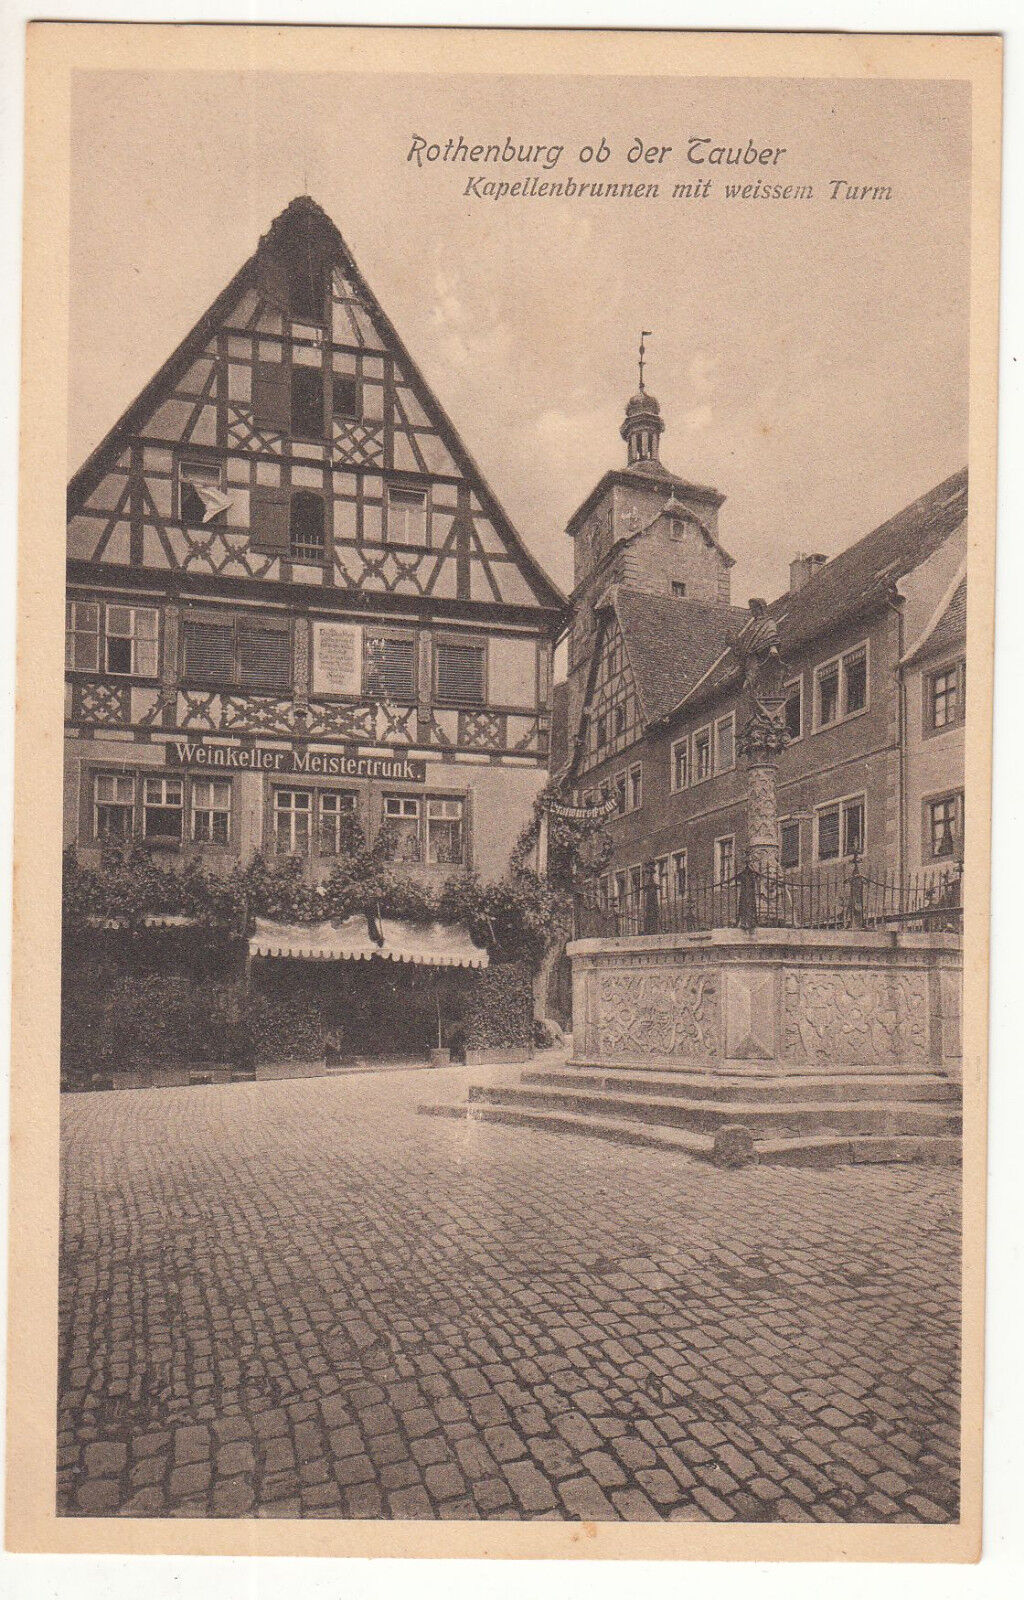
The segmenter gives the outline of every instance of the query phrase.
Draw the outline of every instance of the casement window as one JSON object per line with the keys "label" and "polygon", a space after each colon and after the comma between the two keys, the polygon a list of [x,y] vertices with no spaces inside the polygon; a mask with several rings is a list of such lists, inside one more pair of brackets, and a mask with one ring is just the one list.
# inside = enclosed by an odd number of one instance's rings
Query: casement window
{"label": "casement window", "polygon": [[715,726],[715,748],[714,769],[716,774],[731,770],[735,764],[735,715],[731,713],[727,717],[720,719]]}
{"label": "casement window", "polygon": [[681,900],[685,900],[687,894],[688,880],[688,854],[685,849],[674,853],[672,857],[672,889],[675,897]]}
{"label": "casement window", "polygon": [[934,861],[947,861],[959,856],[963,847],[963,791],[954,791],[928,800],[925,807],[925,858]]}
{"label": "casement window", "polygon": [[785,820],[780,823],[780,864],[783,870],[799,868],[801,859],[800,842],[800,825],[798,820]]}
{"label": "casement window", "polygon": [[201,527],[211,524],[219,525],[223,523],[227,506],[218,502],[224,491],[224,468],[222,463],[206,459],[183,459],[178,462],[178,517],[183,527]]}
{"label": "casement window", "polygon": [[313,792],[309,790],[278,789],[273,792],[273,828],[275,852],[280,855],[305,855],[309,853],[312,835],[313,803]]}
{"label": "casement window", "polygon": [[786,698],[784,710],[785,727],[791,741],[799,740],[802,736],[802,680],[798,679],[786,684],[785,688]]}
{"label": "casement window", "polygon": [[291,632],[289,624],[240,618],[233,620],[203,620],[188,617],[182,624],[182,677],[186,682],[216,685],[223,688],[239,687],[280,692],[286,692],[291,686]]}
{"label": "casement window", "polygon": [[346,843],[346,818],[353,818],[356,810],[356,794],[351,791],[318,790],[315,794],[317,814],[317,843],[320,856],[336,856],[341,854]]}
{"label": "casement window", "polygon": [[670,890],[670,866],[668,855],[655,859],[653,863],[654,875],[654,881],[657,888],[659,901],[663,903],[668,898]]}
{"label": "casement window", "polygon": [[614,792],[616,804],[616,816],[620,817],[624,815],[627,809],[627,780],[625,772],[621,772],[614,777]]}
{"label": "casement window", "polygon": [[861,644],[841,656],[819,666],[815,673],[816,701],[816,728],[821,729],[865,710],[868,704],[867,645]]}
{"label": "casement window", "polygon": [[322,369],[318,366],[295,365],[291,368],[290,431],[293,437],[314,440],[322,439],[324,435],[324,394]]}
{"label": "casement window", "polygon": [[682,598],[686,596],[687,588],[685,581],[672,580],[671,585],[671,594],[675,597]]}
{"label": "casement window", "polygon": [[426,490],[388,485],[386,494],[387,516],[386,542],[422,546],[426,545]]}
{"label": "casement window", "polygon": [[635,906],[638,903],[642,888],[643,874],[641,865],[637,864],[630,867],[628,871],[628,893]]}
{"label": "casement window", "polygon": [[483,646],[438,642],[435,646],[435,692],[439,700],[459,704],[482,704],[485,698],[485,651]]}
{"label": "casement window", "polygon": [[697,731],[693,736],[694,754],[694,767],[693,782],[701,782],[710,777],[712,772],[712,753],[711,730],[709,726]]}
{"label": "casement window", "polygon": [[156,677],[158,670],[158,608],[69,600],[66,604],[66,670],[97,671],[119,676]]}
{"label": "casement window", "polygon": [[642,808],[642,765],[638,764],[630,768],[629,777],[629,808],[634,811]]}
{"label": "casement window", "polygon": [[426,797],[426,859],[428,864],[447,865],[461,864],[464,860],[464,801],[459,798],[442,798]]}
{"label": "casement window", "polygon": [[291,427],[292,415],[291,384],[291,368],[284,362],[259,361],[254,365],[252,388],[252,401],[253,415],[256,426],[271,432],[286,434]]}
{"label": "casement window", "polygon": [[391,842],[391,859],[401,862],[418,862],[421,857],[420,841],[421,803],[419,797],[399,796],[384,796],[383,823]]}
{"label": "casement window", "polygon": [[184,799],[184,780],[180,778],[146,776],[143,780],[143,838],[149,841],[181,843],[183,835]]}
{"label": "casement window", "polygon": [[205,779],[193,778],[191,784],[191,838],[194,843],[218,845],[228,845],[230,836],[231,810],[231,779]]}
{"label": "casement window", "polygon": [[816,810],[816,854],[819,862],[826,862],[863,854],[865,843],[865,803],[863,795],[838,801]]}
{"label": "casement window", "polygon": [[735,839],[733,835],[717,838],[714,842],[714,880],[716,884],[721,885],[730,881],[734,877],[735,861]]}
{"label": "casement window", "polygon": [[689,738],[687,737],[673,743],[671,747],[671,786],[673,793],[687,788],[689,780]]}
{"label": "casement window", "polygon": [[961,660],[928,674],[925,679],[925,732],[935,732],[962,724],[965,716],[965,662]]}
{"label": "casement window", "polygon": [[135,775],[96,773],[93,782],[93,816],[92,837],[99,841],[126,841],[132,838],[134,829]]}
{"label": "casement window", "polygon": [[318,563],[323,562],[325,551],[325,504],[323,496],[313,491],[302,489],[291,494],[289,513],[289,554],[294,561]]}
{"label": "casement window", "polygon": [[393,638],[366,634],[364,638],[363,657],[363,689],[365,694],[377,698],[405,702],[414,701],[416,697],[416,644],[414,639]]}
{"label": "casement window", "polygon": [[332,409],[334,417],[344,420],[357,420],[361,415],[359,399],[359,384],[355,375],[343,374],[335,374],[333,378],[332,393]]}

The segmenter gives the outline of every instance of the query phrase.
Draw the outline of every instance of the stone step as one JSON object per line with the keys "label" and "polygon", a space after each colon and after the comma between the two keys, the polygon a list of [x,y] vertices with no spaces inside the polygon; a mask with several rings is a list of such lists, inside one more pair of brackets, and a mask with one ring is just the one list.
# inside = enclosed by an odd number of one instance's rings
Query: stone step
{"label": "stone step", "polygon": [[826,1100],[921,1101],[958,1105],[961,1100],[961,1086],[935,1073],[846,1074],[814,1075],[795,1074],[754,1076],[699,1074],[660,1071],[636,1072],[605,1068],[532,1068],[521,1075],[522,1084],[607,1091],[637,1095],[676,1096],[686,1099],[727,1100],[774,1103],[798,1100]]}
{"label": "stone step", "polygon": [[[709,1162],[715,1160],[715,1144],[710,1136],[678,1128],[638,1123],[629,1119],[474,1102],[470,1105],[445,1108],[445,1115],[463,1115],[472,1120],[602,1139],[622,1145],[659,1149]],[[847,1137],[825,1135],[755,1141],[753,1153],[755,1163],[821,1168],[872,1162],[959,1165],[961,1144],[957,1136]],[[419,1110],[435,1112],[435,1107],[421,1106]]]}
{"label": "stone step", "polygon": [[937,1135],[960,1132],[960,1116],[956,1107],[923,1103],[814,1101],[808,1100],[769,1104],[739,1098],[729,1101],[685,1100],[678,1096],[635,1095],[592,1091],[573,1086],[551,1088],[474,1085],[468,1090],[471,1107],[484,1105],[567,1112],[685,1129],[710,1136],[720,1127],[739,1124],[750,1129],[752,1136],[816,1134],[857,1135]]}

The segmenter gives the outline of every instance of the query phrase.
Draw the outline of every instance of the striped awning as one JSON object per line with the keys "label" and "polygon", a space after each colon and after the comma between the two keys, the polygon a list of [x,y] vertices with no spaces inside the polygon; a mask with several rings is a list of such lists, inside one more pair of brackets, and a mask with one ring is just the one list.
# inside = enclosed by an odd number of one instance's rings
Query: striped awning
{"label": "striped awning", "polygon": [[255,932],[249,942],[250,955],[257,957],[282,957],[311,961],[368,960],[375,958],[397,962],[444,967],[486,967],[489,961],[488,952],[474,945],[466,929],[460,926],[437,923],[420,925],[382,917],[377,925],[384,941],[379,944],[371,935],[367,918],[360,913],[339,921],[307,925],[256,918]]}

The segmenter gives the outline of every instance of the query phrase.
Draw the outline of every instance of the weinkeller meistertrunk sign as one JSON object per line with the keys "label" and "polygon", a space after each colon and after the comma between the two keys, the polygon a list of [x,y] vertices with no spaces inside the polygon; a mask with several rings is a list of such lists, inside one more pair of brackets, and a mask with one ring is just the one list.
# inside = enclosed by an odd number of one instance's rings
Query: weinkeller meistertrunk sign
{"label": "weinkeller meistertrunk sign", "polygon": [[400,755],[366,755],[357,746],[329,752],[310,750],[300,745],[284,748],[261,744],[231,745],[180,739],[166,745],[167,763],[172,766],[207,768],[228,771],[245,771],[425,783],[427,763]]}

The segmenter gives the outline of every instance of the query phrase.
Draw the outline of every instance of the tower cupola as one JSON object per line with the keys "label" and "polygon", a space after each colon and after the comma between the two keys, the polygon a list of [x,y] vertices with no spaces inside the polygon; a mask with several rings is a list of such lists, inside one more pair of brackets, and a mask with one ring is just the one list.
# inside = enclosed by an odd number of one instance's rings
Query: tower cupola
{"label": "tower cupola", "polygon": [[642,382],[640,387],[627,403],[625,418],[620,430],[621,435],[627,444],[627,467],[632,468],[652,467],[656,470],[661,468],[659,457],[659,438],[665,427],[657,399],[645,391]]}

